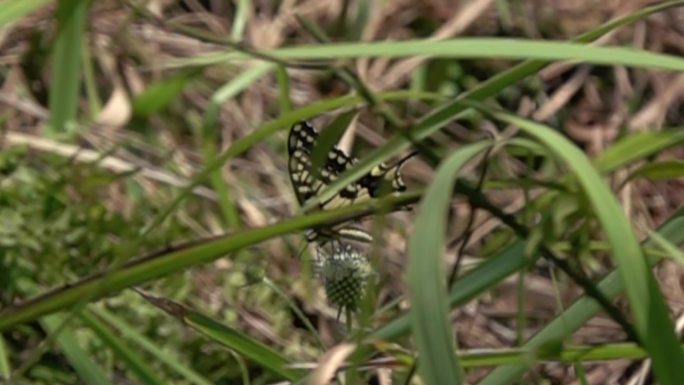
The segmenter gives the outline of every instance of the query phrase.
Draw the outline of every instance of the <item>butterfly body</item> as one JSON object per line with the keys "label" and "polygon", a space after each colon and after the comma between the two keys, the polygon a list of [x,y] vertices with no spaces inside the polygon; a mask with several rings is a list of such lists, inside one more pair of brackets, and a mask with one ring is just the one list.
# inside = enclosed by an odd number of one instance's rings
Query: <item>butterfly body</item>
{"label": "butterfly body", "polygon": [[[301,121],[292,126],[288,138],[288,170],[298,203],[303,206],[311,199],[316,197],[325,187],[336,180],[340,174],[353,166],[358,161],[336,146],[331,147],[325,159],[314,169],[312,155],[318,139],[318,134],[313,126],[306,122]],[[355,182],[350,183],[331,198],[318,203],[318,208],[323,211],[347,206],[363,200],[375,198],[390,193],[403,192],[406,188],[400,174],[400,168],[411,155],[392,166],[388,166],[384,163],[375,166],[371,171]],[[323,243],[342,238],[366,242],[372,241],[371,235],[359,228],[344,223],[334,226],[314,229],[307,231],[307,238],[309,242]]]}

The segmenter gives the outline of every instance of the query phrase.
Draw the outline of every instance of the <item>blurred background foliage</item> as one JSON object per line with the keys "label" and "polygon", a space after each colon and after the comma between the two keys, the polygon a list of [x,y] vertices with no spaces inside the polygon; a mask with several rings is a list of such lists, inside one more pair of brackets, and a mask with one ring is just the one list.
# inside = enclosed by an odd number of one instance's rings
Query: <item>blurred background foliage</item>
{"label": "blurred background foliage", "polygon": [[[412,57],[319,61],[220,60],[215,57],[229,51],[255,56],[282,47],[332,42],[424,39],[428,42],[466,36],[512,37],[565,41],[619,16],[644,9],[658,2],[642,0],[587,1],[488,0],[419,2],[216,0],[34,1],[4,0],[0,4],[0,318],[36,295],[127,266],[136,257],[175,252],[184,243],[271,225],[301,213],[288,180],[285,130],[259,140],[199,181],[197,176],[222,153],[276,119],[309,105],[319,128],[334,120],[318,102],[369,89],[375,97],[387,91],[408,90],[414,94],[362,110],[353,123],[353,153],[361,157],[386,143],[397,130],[393,115],[404,128],[518,63],[506,58],[469,59]],[[280,373],[273,362],[316,363],[327,348],[395,321],[408,307],[404,293],[408,241],[417,212],[402,211],[364,223],[381,236],[368,252],[379,280],[354,332],[348,335],[311,271],[309,252],[297,259],[303,244],[302,232],[263,241],[133,287],[185,306],[191,316],[169,305],[154,304],[130,289],[0,330],[0,383],[32,384],[131,383],[265,384],[301,376],[296,370]],[[673,217],[684,201],[683,178],[684,74],[670,71],[558,61],[507,87],[501,86],[488,105],[549,125],[583,151],[608,181],[640,240]],[[511,213],[530,231],[523,249],[530,255],[545,244],[594,283],[615,268],[601,224],[596,221],[590,200],[568,172],[569,168],[541,146],[518,136],[518,129],[472,109],[424,141],[423,146],[440,159],[467,144],[492,139],[510,140],[510,145],[463,169],[462,174],[502,212]],[[483,289],[479,296],[451,312],[459,349],[517,347],[563,311],[584,289],[546,259]],[[448,215],[445,276],[457,277],[504,253],[520,236],[494,213],[478,209],[466,199],[453,199]],[[599,43],[679,56],[684,55],[684,7],[671,7],[606,34]],[[548,363],[531,366],[522,384],[623,384],[649,375],[636,369],[646,364],[626,358],[597,364]],[[411,341],[406,338],[373,346],[394,362],[345,378],[348,383],[394,384],[415,383]],[[623,341],[625,330],[603,313],[591,319],[567,341],[579,344]],[[674,316],[683,314],[681,265],[666,261],[655,270],[664,298]],[[403,174],[411,190],[430,185],[435,161],[425,154],[405,166]],[[467,369],[465,384],[487,379],[490,366]],[[228,326],[203,329],[199,313]],[[185,198],[181,191],[193,181],[199,182]],[[648,249],[646,255],[663,255],[662,250]],[[625,300],[618,300],[615,306],[626,312]],[[271,357],[258,343],[278,352]]]}

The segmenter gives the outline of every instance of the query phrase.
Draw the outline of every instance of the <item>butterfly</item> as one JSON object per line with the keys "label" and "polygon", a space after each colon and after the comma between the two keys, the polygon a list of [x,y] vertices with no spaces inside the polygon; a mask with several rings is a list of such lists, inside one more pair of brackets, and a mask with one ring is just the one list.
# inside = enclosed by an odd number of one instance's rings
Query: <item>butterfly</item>
{"label": "butterfly", "polygon": [[[324,188],[337,179],[339,175],[354,165],[358,160],[336,146],[330,149],[322,165],[318,166],[316,171],[313,170],[312,155],[318,139],[319,135],[315,128],[307,122],[301,121],[291,127],[288,138],[288,168],[290,179],[298,202],[302,207],[311,199],[316,197]],[[406,187],[400,172],[404,162],[416,154],[412,153],[390,166],[384,163],[380,163],[360,179],[347,185],[332,197],[318,204],[319,210],[328,210],[350,205],[357,202],[378,197],[384,195],[405,191]],[[337,240],[344,238],[364,242],[371,242],[373,237],[365,231],[346,222],[335,226],[310,230],[306,234],[307,241],[323,244],[331,240]]]}

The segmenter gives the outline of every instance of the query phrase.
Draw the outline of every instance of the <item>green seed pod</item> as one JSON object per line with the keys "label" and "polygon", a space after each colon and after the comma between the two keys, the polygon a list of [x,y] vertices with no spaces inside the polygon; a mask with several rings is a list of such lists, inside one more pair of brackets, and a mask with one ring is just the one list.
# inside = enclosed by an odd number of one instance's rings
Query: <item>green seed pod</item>
{"label": "green seed pod", "polygon": [[327,297],[331,304],[338,307],[340,310],[345,309],[355,310],[362,300],[365,293],[365,289],[369,279],[373,274],[372,267],[365,256],[360,253],[358,249],[353,248],[349,245],[334,248],[331,255],[319,248],[316,264],[316,269],[318,274],[324,285]]}

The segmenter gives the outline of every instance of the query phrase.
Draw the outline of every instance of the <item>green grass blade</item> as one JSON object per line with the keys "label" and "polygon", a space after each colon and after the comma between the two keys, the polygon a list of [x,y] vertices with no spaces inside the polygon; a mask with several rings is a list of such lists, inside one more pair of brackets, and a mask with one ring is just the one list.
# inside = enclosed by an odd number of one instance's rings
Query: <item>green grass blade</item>
{"label": "green grass blade", "polygon": [[97,364],[91,360],[88,353],[80,347],[77,339],[69,325],[64,325],[68,320],[66,315],[60,314],[55,314],[42,319],[40,323],[49,335],[55,338],[56,343],[83,382],[89,384],[112,384],[109,380],[107,375],[103,372]]}
{"label": "green grass blade", "polygon": [[278,84],[278,103],[280,115],[286,114],[292,110],[292,102],[290,98],[290,80],[286,68],[281,65],[277,66],[276,76]]}
{"label": "green grass blade", "polygon": [[645,178],[653,181],[677,179],[684,176],[684,161],[678,160],[670,160],[668,161],[664,161],[648,163],[635,170],[629,175],[628,180],[636,178]]}
{"label": "green grass blade", "polygon": [[257,65],[243,72],[215,92],[211,99],[212,103],[219,105],[236,96],[248,87],[274,70],[277,67],[271,63],[258,63]]}
{"label": "green grass blade", "polygon": [[470,351],[459,351],[458,355],[463,367],[476,367],[519,364],[517,365],[528,365],[539,361],[571,363],[580,361],[585,362],[630,359],[643,359],[648,357],[648,353],[639,345],[632,343],[615,343],[587,346],[567,346],[557,352],[549,352],[542,350],[520,348],[498,349],[478,349]]}
{"label": "green grass blade", "polygon": [[[255,66],[241,73],[214,93],[211,98],[211,102],[206,113],[202,134],[203,138],[203,152],[207,163],[211,163],[216,158],[218,151],[219,136],[217,126],[217,121],[221,105],[236,96],[255,82],[267,75],[277,67],[270,63],[260,63]],[[233,200],[231,192],[228,185],[224,179],[220,168],[215,168],[210,174],[210,179],[213,189],[216,191],[219,203],[225,222],[229,228],[235,229],[240,227],[239,211]]]}
{"label": "green grass blade", "polygon": [[419,354],[419,371],[426,384],[463,384],[463,374],[454,351],[452,326],[448,320],[449,308],[447,303],[443,259],[443,248],[445,243],[447,219],[445,214],[449,211],[453,189],[458,172],[469,160],[488,147],[490,143],[484,142],[463,147],[453,153],[445,160],[437,171],[434,180],[426,192],[421,202],[413,233],[409,243],[410,260],[407,274],[411,305],[411,317],[413,325],[413,332]]}
{"label": "green grass blade", "polygon": [[[520,51],[507,47],[503,39],[457,39],[464,42],[469,41],[471,43],[449,47],[464,50],[460,52],[452,50],[443,51],[438,48],[445,49],[449,44],[441,46],[420,47],[420,45],[429,42],[424,40],[415,41],[405,46],[393,45],[401,42],[394,42],[343,44],[336,45],[334,48],[326,46],[315,48],[314,46],[285,48],[263,53],[282,59],[302,59],[356,57],[363,56],[409,56],[418,55],[458,57],[531,58],[549,60],[581,60],[590,57],[604,64],[618,64],[611,61],[608,55],[600,54],[595,56],[591,54],[584,58],[587,53],[563,52],[558,45],[550,53]],[[633,13],[615,19],[576,37],[573,41],[583,43],[589,42],[601,36],[610,31],[642,19],[650,15],[684,4],[681,0],[666,2],[641,9]],[[170,61],[167,67],[196,66],[203,66],[221,63],[230,60],[241,60],[251,58],[251,56],[241,53],[232,52],[228,53],[218,52],[190,58]],[[488,52],[480,45],[485,42],[488,49],[501,48],[501,56],[498,51]],[[344,48],[344,52],[336,54],[338,48]],[[648,67],[649,63],[636,59]],[[487,40],[495,41],[495,44],[488,44]],[[377,47],[382,48],[376,52]],[[626,59],[625,55],[620,59]]]}
{"label": "green grass blade", "polygon": [[[141,234],[143,236],[163,222],[176,208],[180,203],[190,195],[195,188],[226,162],[230,159],[243,153],[260,141],[280,130],[284,129],[301,120],[306,120],[322,113],[344,107],[353,106],[363,102],[362,98],[358,96],[345,96],[313,103],[283,115],[276,119],[264,124],[248,135],[239,139],[228,149],[211,160],[193,179],[191,183],[181,190],[173,201],[156,217],[151,222]],[[433,99],[441,100],[440,96],[433,93],[406,91],[397,91],[378,94],[379,99],[389,101],[411,99]]]}
{"label": "green grass blade", "polygon": [[640,132],[632,134],[620,140],[600,154],[596,159],[594,163],[600,171],[613,170],[657,153],[664,150],[684,143],[684,131],[680,128],[676,128],[657,132]]}
{"label": "green grass blade", "polygon": [[125,364],[127,368],[139,378],[143,383],[148,384],[162,385],[167,383],[158,376],[156,370],[148,364],[148,361],[126,345],[115,331],[110,328],[93,314],[87,311],[79,312],[79,317]]}
{"label": "green grass blade", "polygon": [[0,333],[0,381],[6,381],[10,379],[10,375],[11,371],[9,361],[9,353],[6,347],[4,339]]}
{"label": "green grass blade", "polygon": [[0,28],[6,28],[12,23],[20,19],[24,16],[42,6],[49,1],[47,0],[23,0],[19,1],[15,0],[5,0],[0,3]]}
{"label": "green grass blade", "polygon": [[237,3],[236,8],[235,17],[234,17],[230,36],[232,41],[242,41],[245,28],[247,23],[250,16],[250,9],[251,1],[247,0],[234,0]]}
{"label": "green grass blade", "polygon": [[94,306],[89,308],[90,311],[116,329],[122,336],[151,354],[160,362],[162,362],[170,368],[193,384],[200,385],[212,385],[211,382],[173,356],[159,348],[156,344],[125,321],[117,317],[106,310]]}
{"label": "green grass blade", "polygon": [[[365,57],[397,58],[417,56],[458,59],[527,59],[551,61],[576,61],[604,65],[623,65],[628,67],[680,71],[684,71],[684,60],[677,56],[627,48],[588,45],[562,41],[551,41],[505,38],[480,38],[476,37],[437,41],[429,40],[388,41],[364,43],[331,43],[324,45],[299,46],[282,48],[264,52],[269,56],[285,60],[334,60]],[[242,53],[230,53],[225,55],[224,60],[253,59],[249,55]]]}
{"label": "green grass blade", "polygon": [[343,135],[351,123],[354,117],[358,115],[358,111],[354,110],[350,110],[339,115],[324,129],[320,130],[318,139],[311,152],[311,164],[312,174],[314,178],[318,178],[321,170],[325,163],[332,148],[336,146]]}
{"label": "green grass blade", "polygon": [[134,114],[138,116],[147,117],[157,113],[161,112],[182,93],[185,88],[199,73],[195,71],[187,73],[181,74],[150,85],[141,93],[135,97],[132,103],[132,109]]}
{"label": "green grass blade", "polygon": [[268,226],[244,230],[231,235],[206,240],[202,242],[193,242],[162,254],[151,256],[134,261],[114,270],[91,276],[69,286],[51,291],[17,306],[10,306],[0,311],[0,332],[18,323],[28,321],[49,313],[89,301],[94,301],[110,293],[173,273],[207,262],[275,237],[325,224],[347,220],[361,214],[370,213],[382,207],[392,207],[405,205],[418,199],[419,192],[383,198],[376,202],[368,201],[338,209],[315,213],[290,219]]}
{"label": "green grass blade", "polygon": [[185,322],[191,327],[212,340],[223,345],[268,369],[275,374],[291,381],[297,380],[303,377],[305,373],[303,371],[286,367],[291,363],[287,358],[269,347],[229,327],[198,313],[192,313],[184,317]]}
{"label": "green grass blade", "polygon": [[[507,87],[536,72],[545,66],[547,62],[529,60],[498,74],[482,83],[473,89],[458,96],[456,100],[438,109],[431,112],[416,122],[411,131],[411,137],[416,140],[427,137],[455,119],[469,107],[461,102],[467,100],[481,101],[498,94]],[[355,167],[341,174],[336,181],[327,186],[318,196],[318,201],[325,201],[331,198],[345,186],[361,177],[381,162],[389,160],[393,156],[409,146],[410,142],[402,136],[397,135],[382,146],[376,149],[358,162]],[[577,37],[572,41],[580,43],[587,43],[615,29],[642,19],[654,13],[663,11],[669,8],[684,4],[684,1],[674,1],[643,9],[628,15],[610,21],[592,30]],[[313,198],[310,203],[312,207],[319,202]]]}
{"label": "green grass blade", "polygon": [[675,261],[683,267],[684,267],[684,253],[676,245],[669,241],[664,237],[657,233],[658,232],[649,231],[649,235],[653,242],[658,246],[666,253]]}
{"label": "green grass blade", "polygon": [[[678,343],[666,305],[654,279],[628,219],[608,187],[583,153],[555,130],[546,126],[502,112],[493,112],[493,116],[500,121],[517,126],[544,144],[565,162],[574,173],[593,207],[597,217],[612,248],[612,253],[624,284],[641,341],[650,353],[656,375],[661,383],[674,385],[678,383],[679,374],[674,368],[684,364],[684,353]],[[677,365],[670,364],[677,361]]]}
{"label": "green grass blade", "polygon": [[[536,262],[524,254],[524,242],[518,241],[500,253],[491,257],[474,269],[463,274],[451,287],[449,291],[449,306],[453,308],[463,305],[491,288],[515,272]],[[407,333],[410,327],[410,320],[408,316],[402,316],[384,325],[369,336],[370,339],[392,340]]]}
{"label": "green grass blade", "polygon": [[56,14],[57,20],[57,34],[52,55],[52,83],[50,87],[49,99],[50,119],[49,133],[53,135],[67,132],[69,124],[74,122],[77,115],[81,76],[81,49],[83,45],[85,21],[89,4],[89,0],[59,0]]}
{"label": "green grass blade", "polygon": [[[586,297],[582,296],[534,336],[525,344],[523,348],[536,348],[549,342],[563,340],[586,323],[589,319],[597,314],[602,309],[596,302]],[[505,365],[497,368],[477,384],[480,385],[508,385],[514,383],[527,369],[528,365]],[[684,226],[684,209],[676,213],[658,230],[658,234],[675,244],[684,243],[684,234],[681,230]],[[599,282],[597,286],[608,298],[615,298],[624,288],[618,271],[614,270]],[[643,245],[647,247],[652,247],[654,242],[650,240]],[[653,258],[648,261],[651,266],[656,263],[657,259]]]}
{"label": "green grass blade", "polygon": [[305,372],[301,370],[287,367],[292,363],[286,357],[268,346],[234,329],[197,312],[167,298],[157,297],[138,291],[140,295],[150,303],[212,340],[229,348],[234,352],[250,359],[275,374],[291,381],[303,378]]}

